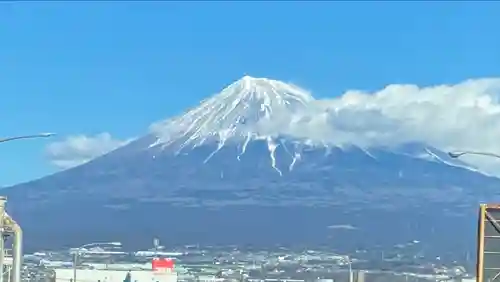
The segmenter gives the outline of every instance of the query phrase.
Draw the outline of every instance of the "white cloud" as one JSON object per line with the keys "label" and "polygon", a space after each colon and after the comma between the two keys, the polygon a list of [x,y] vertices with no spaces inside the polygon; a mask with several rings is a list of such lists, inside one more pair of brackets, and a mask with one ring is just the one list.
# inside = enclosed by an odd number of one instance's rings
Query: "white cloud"
{"label": "white cloud", "polygon": [[[277,124],[273,124],[268,120],[264,120],[255,128],[268,132],[284,133],[319,141],[339,144],[353,144],[365,147],[383,145],[390,146],[412,141],[423,142],[444,151],[469,150],[500,153],[500,78],[468,80],[454,85],[440,85],[425,87],[413,85],[390,85],[372,93],[354,90],[348,91],[342,95],[331,99],[313,100],[309,108],[298,116],[274,119]],[[125,144],[131,140],[115,140],[107,132],[92,137],[80,136],[70,137],[63,141],[52,144],[48,147],[48,152],[55,165],[62,167],[69,167],[83,163]],[[185,133],[194,121],[204,126],[203,132],[212,134],[210,127],[222,134],[228,134],[228,128],[217,128],[222,125],[226,126],[232,122],[228,119],[239,117],[233,114],[222,123],[211,119],[215,116],[228,116],[223,114],[216,115],[209,111],[202,117],[195,116],[190,119],[175,118],[153,124],[149,129],[166,142],[172,134]],[[486,172],[500,175],[500,160],[484,157],[467,157],[463,159],[481,168]],[[240,127],[247,131],[250,125],[246,124]],[[191,128],[192,132],[201,133],[195,128]],[[225,104],[231,101],[219,100]],[[253,103],[259,99],[246,102]],[[217,107],[222,110],[228,107]]]}
{"label": "white cloud", "polygon": [[46,149],[47,154],[51,162],[56,166],[64,169],[76,166],[84,163],[118,148],[130,142],[132,140],[119,140],[115,139],[108,133],[101,133],[94,136],[77,135],[68,137],[61,141],[54,142],[48,145]]}
{"label": "white cloud", "polygon": [[[471,80],[455,85],[443,85],[431,87],[420,88],[414,85],[391,85],[375,93],[365,93],[357,91],[351,91],[345,94],[341,98],[327,101],[328,108],[332,110],[331,120],[338,118],[346,123],[346,132],[356,124],[353,120],[362,125],[371,124],[370,129],[379,132],[393,129],[391,139],[384,142],[399,142],[408,140],[417,141],[423,141],[442,148],[483,149],[481,150],[498,149],[498,137],[500,137],[500,105],[498,99],[500,95],[500,79],[483,79],[479,80]],[[342,112],[350,113],[350,118],[342,117]],[[334,129],[339,128],[334,121]],[[387,128],[388,123],[393,124]]]}
{"label": "white cloud", "polygon": [[[290,118],[285,126],[280,119],[279,124],[270,124],[267,131],[279,130],[279,132],[324,142],[343,144],[349,143],[367,147],[381,145],[395,145],[411,141],[424,142],[444,151],[459,150],[467,150],[484,151],[500,153],[500,78],[471,79],[454,85],[440,85],[425,87],[414,85],[390,85],[378,91],[371,93],[355,90],[349,91],[336,98],[312,101],[312,110],[298,118]],[[500,175],[500,160],[483,157],[469,157],[464,159],[488,172]],[[150,129],[160,136],[179,131],[170,131],[171,122],[155,123]]]}
{"label": "white cloud", "polygon": [[[338,143],[352,143],[365,146],[378,145],[395,145],[410,141],[424,142],[445,151],[462,150],[484,151],[500,153],[500,78],[470,80],[454,85],[441,85],[421,88],[415,85],[390,85],[379,91],[372,93],[368,93],[360,91],[350,91],[335,99],[317,101],[328,113],[327,119],[314,115],[312,122],[319,119],[323,121],[323,126],[315,127],[315,134]],[[482,157],[468,157],[463,159],[476,165],[491,173],[500,175],[500,160]],[[320,134],[318,128],[323,128]]]}

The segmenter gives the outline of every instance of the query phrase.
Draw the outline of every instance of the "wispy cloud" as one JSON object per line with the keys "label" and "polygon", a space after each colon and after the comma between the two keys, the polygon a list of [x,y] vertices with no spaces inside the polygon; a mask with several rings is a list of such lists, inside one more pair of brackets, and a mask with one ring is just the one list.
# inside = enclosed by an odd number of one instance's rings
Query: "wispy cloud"
{"label": "wispy cloud", "polygon": [[48,145],[46,149],[47,155],[51,162],[51,163],[60,168],[64,169],[76,166],[87,162],[95,158],[103,155],[128,143],[133,139],[123,140],[114,139],[109,133],[101,133],[94,136],[77,135],[68,137],[63,140],[54,142]]}

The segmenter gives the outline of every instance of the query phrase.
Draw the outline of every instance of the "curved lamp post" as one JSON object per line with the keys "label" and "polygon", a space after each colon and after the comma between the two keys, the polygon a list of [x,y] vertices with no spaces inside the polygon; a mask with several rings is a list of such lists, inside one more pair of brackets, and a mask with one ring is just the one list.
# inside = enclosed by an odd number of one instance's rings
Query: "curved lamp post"
{"label": "curved lamp post", "polygon": [[[21,235],[17,234],[16,237],[19,237],[18,240],[16,248],[13,266],[14,275],[12,279],[15,282],[21,282],[20,273],[20,267],[22,255],[22,239]],[[3,222],[5,215],[5,210],[2,210],[0,216],[0,273],[3,273],[0,276],[0,282],[3,282],[4,254],[5,256],[3,235],[4,222]],[[37,134],[25,135],[9,137],[0,139],[0,143],[2,143],[21,139],[25,139],[44,138],[52,136],[56,134],[50,133],[41,133]]]}
{"label": "curved lamp post", "polygon": [[500,159],[500,154],[491,153],[487,152],[467,151],[458,151],[456,152],[448,152],[448,155],[452,158],[458,158],[464,155],[477,155],[491,157]]}
{"label": "curved lamp post", "polygon": [[77,266],[80,254],[84,252],[81,252],[87,249],[86,248],[90,247],[107,246],[120,247],[122,246],[121,242],[93,242],[95,243],[91,243],[83,245],[79,247],[70,249],[70,252],[73,252],[73,282],[76,282],[77,278]]}
{"label": "curved lamp post", "polygon": [[[455,152],[448,152],[448,155],[452,158],[459,158],[464,155],[476,155],[483,156],[500,159],[500,154],[498,154],[487,152],[469,151],[457,151]],[[479,259],[478,262],[479,264]],[[478,280],[479,282],[479,277]]]}
{"label": "curved lamp post", "polygon": [[0,143],[12,141],[22,139],[28,139],[41,138],[45,138],[50,137],[56,135],[53,133],[42,133],[38,134],[26,135],[10,137],[0,139]]}

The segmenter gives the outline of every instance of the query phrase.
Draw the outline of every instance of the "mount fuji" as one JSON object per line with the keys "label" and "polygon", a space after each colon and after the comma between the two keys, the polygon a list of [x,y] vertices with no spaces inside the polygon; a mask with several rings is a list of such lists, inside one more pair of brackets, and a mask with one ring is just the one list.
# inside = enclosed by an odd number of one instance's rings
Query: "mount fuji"
{"label": "mount fuji", "polygon": [[[28,248],[71,246],[95,240],[119,240],[131,246],[146,244],[155,235],[173,244],[189,243],[212,244],[248,244],[264,246],[278,244],[330,244],[339,248],[354,249],[391,245],[411,240],[418,240],[431,246],[433,250],[465,250],[474,248],[476,206],[479,202],[499,199],[500,179],[489,176],[469,164],[449,158],[447,154],[427,144],[410,140],[390,143],[372,135],[369,127],[356,124],[356,116],[349,113],[347,120],[342,109],[322,105],[306,91],[296,86],[273,80],[245,76],[182,115],[152,125],[148,134],[88,163],[43,178],[4,189],[4,193],[9,199],[9,211],[24,226]],[[397,130],[387,121],[387,130]],[[361,138],[346,138],[346,132],[350,134]],[[337,133],[344,128],[344,134]]]}

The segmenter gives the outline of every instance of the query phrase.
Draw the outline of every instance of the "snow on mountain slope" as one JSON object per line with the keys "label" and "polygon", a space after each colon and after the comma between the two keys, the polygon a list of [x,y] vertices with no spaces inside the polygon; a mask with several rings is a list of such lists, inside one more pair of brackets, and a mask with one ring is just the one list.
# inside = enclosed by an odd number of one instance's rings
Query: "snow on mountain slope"
{"label": "snow on mountain slope", "polygon": [[[245,153],[248,143],[253,140],[266,140],[270,156],[271,164],[280,175],[282,173],[276,166],[276,157],[275,152],[278,146],[286,146],[278,140],[278,135],[287,134],[286,125],[297,121],[308,112],[314,99],[308,92],[298,87],[278,81],[264,78],[256,78],[245,76],[225,88],[218,94],[202,102],[200,106],[189,111],[181,116],[155,124],[152,129],[158,139],[149,147],[172,148],[178,153],[187,148],[193,148],[208,142],[217,142],[219,146],[204,161],[208,162],[227,142],[240,141],[240,156]],[[297,152],[291,152],[294,159],[288,166],[292,167],[299,156]]]}
{"label": "snow on mountain slope", "polygon": [[298,118],[308,108],[314,99],[308,92],[295,86],[278,81],[264,78],[254,78],[246,76],[228,86],[218,94],[202,102],[200,106],[189,111],[183,115],[157,124],[153,128],[159,139],[152,146],[160,145],[165,146],[176,143],[180,148],[188,146],[197,146],[208,140],[214,139],[222,144],[231,138],[253,138],[264,139],[279,132],[279,123],[290,123],[290,119]]}
{"label": "snow on mountain slope", "polygon": [[[343,133],[360,131],[361,135],[370,136],[372,129],[366,127],[366,120],[361,119],[347,107],[349,102],[345,102],[343,106],[325,107],[320,105],[309,92],[296,86],[272,79],[245,76],[226,87],[219,93],[201,102],[199,106],[190,110],[182,115],[156,123],[151,128],[155,140],[148,147],[162,151],[166,150],[177,154],[208,143],[217,143],[216,149],[206,156],[204,162],[208,163],[213,156],[229,143],[238,144],[239,152],[236,157],[238,161],[246,151],[249,141],[266,141],[269,153],[270,165],[281,175],[284,169],[278,167],[276,153],[279,148],[291,157],[284,166],[290,172],[301,159],[301,150],[307,147],[317,147],[339,149],[357,147],[370,157],[375,158],[374,149],[386,148],[384,150],[458,167],[480,172],[478,168],[469,165],[459,160],[451,159],[446,153],[420,142],[408,142],[403,138],[391,144],[376,142],[370,143],[365,140],[346,139]],[[390,120],[382,120],[382,126],[386,126],[388,132],[398,129]],[[319,120],[320,124],[311,121],[312,119]],[[377,116],[373,116],[373,121],[378,120]],[[313,129],[315,134],[309,134]]]}

